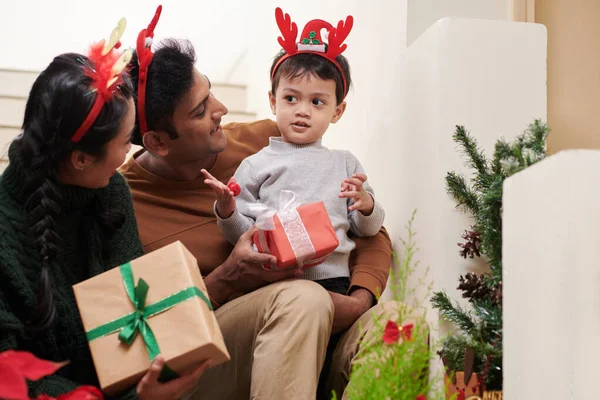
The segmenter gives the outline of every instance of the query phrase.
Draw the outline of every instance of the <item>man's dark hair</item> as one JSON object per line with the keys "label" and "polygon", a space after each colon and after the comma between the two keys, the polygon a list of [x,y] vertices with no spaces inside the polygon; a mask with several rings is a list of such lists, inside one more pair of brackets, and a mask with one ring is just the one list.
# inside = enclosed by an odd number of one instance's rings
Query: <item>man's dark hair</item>
{"label": "man's dark hair", "polygon": [[[171,139],[176,139],[178,135],[173,125],[172,119],[176,107],[184,96],[189,92],[193,85],[196,56],[193,45],[187,40],[166,39],[159,44],[148,69],[145,104],[148,130],[161,130],[167,132]],[[135,93],[137,93],[139,70],[137,55],[135,52],[129,65]],[[133,133],[132,142],[137,145],[143,145],[139,124],[139,116],[136,111],[136,126]]]}

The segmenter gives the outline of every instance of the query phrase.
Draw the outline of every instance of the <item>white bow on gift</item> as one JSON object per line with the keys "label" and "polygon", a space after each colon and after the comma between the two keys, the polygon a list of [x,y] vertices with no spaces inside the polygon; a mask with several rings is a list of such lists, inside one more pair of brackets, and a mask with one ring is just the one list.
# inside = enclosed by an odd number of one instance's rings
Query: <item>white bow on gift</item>
{"label": "white bow on gift", "polygon": [[297,210],[301,203],[297,201],[294,191],[282,190],[279,197],[279,209],[277,210],[260,203],[249,204],[247,208],[257,216],[255,226],[259,229],[258,233],[258,237],[262,251],[271,254],[265,232],[275,230],[274,216],[277,214],[289,242],[291,246],[299,266],[302,266],[309,261],[314,262],[313,258],[316,252],[306,228]]}

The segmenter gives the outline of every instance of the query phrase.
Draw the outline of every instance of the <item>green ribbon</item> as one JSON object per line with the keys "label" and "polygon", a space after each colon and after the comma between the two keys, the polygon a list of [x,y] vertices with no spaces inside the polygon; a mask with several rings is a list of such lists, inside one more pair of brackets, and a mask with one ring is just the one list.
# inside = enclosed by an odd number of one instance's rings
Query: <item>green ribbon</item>
{"label": "green ribbon", "polygon": [[[213,310],[211,303],[204,293],[195,287],[189,287],[150,305],[145,305],[147,295],[149,288],[148,284],[141,278],[137,281],[139,285],[135,286],[130,262],[119,267],[127,295],[134,306],[135,311],[122,317],[92,329],[86,333],[88,341],[92,341],[119,331],[118,339],[129,346],[133,343],[139,332],[144,341],[150,360],[153,361],[160,351],[157,340],[148,323],[149,318],[166,311],[184,301],[197,297],[203,300],[211,311]],[[178,376],[175,372],[165,365],[160,377],[161,381],[169,380]]]}

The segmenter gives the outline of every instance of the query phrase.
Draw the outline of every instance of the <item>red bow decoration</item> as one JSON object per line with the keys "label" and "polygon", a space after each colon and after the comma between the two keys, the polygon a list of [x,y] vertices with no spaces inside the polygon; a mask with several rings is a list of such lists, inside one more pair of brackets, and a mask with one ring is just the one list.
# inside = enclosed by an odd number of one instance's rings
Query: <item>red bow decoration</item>
{"label": "red bow decoration", "polygon": [[95,121],[100,113],[105,103],[109,101],[115,93],[118,86],[123,82],[123,78],[121,74],[131,59],[132,55],[132,51],[128,50],[120,53],[116,50],[121,46],[120,39],[126,27],[126,20],[122,18],[112,32],[107,43],[103,40],[92,45],[89,50],[88,55],[91,65],[85,63],[86,73],[92,80],[92,89],[97,95],[94,103],[86,118],[71,138],[71,142],[78,143]]}
{"label": "red bow decoration", "polygon": [[162,10],[162,5],[159,5],[153,18],[147,28],[140,31],[137,38],[136,47],[136,51],[139,65],[138,84],[138,101],[137,108],[140,132],[142,135],[148,131],[148,127],[145,110],[146,91],[148,71],[149,66],[153,58],[153,53],[151,49],[152,44],[152,40],[154,37],[154,30],[160,17]]}
{"label": "red bow decoration", "polygon": [[[342,68],[336,60],[336,57],[345,51],[348,45],[342,43],[347,37],[353,26],[353,16],[347,16],[345,21],[339,21],[336,28],[324,20],[316,19],[308,22],[305,26],[302,33],[300,42],[296,42],[297,38],[298,30],[296,23],[292,21],[289,13],[284,15],[282,9],[278,7],[275,11],[275,15],[278,26],[283,36],[278,37],[278,41],[287,54],[282,57],[277,63],[273,69],[271,79],[274,78],[276,71],[283,61],[294,55],[306,53],[319,55],[329,60],[336,66],[342,77],[344,88],[344,98],[348,89],[345,75]],[[329,33],[327,45],[322,41],[320,31],[325,28]]]}
{"label": "red bow decoration", "polygon": [[404,341],[410,341],[412,336],[413,324],[407,324],[400,327],[395,321],[389,320],[386,325],[382,338],[385,344],[392,344],[398,342],[401,335],[403,340]]}
{"label": "red bow decoration", "polygon": [[[26,380],[35,381],[52,374],[68,363],[66,362],[58,363],[41,360],[30,353],[20,351],[8,350],[0,354],[0,398],[11,400],[30,400]],[[69,393],[58,396],[57,400],[82,400],[103,399],[102,392],[97,388],[90,386],[82,386]],[[53,400],[52,397],[43,394],[38,396],[35,400]]]}

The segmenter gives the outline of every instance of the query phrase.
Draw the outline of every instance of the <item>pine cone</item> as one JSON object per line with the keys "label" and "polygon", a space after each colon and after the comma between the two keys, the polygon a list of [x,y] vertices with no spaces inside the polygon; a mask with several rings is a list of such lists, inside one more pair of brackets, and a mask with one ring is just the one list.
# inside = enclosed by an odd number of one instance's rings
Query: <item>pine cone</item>
{"label": "pine cone", "polygon": [[502,305],[502,282],[500,282],[492,291],[492,299],[494,303],[495,304],[501,307]]}
{"label": "pine cone", "polygon": [[462,297],[471,300],[480,299],[488,297],[492,295],[492,290],[488,288],[484,281],[484,275],[477,276],[476,274],[472,273],[468,273],[464,276],[460,276],[459,279],[460,284],[458,285],[457,289],[463,291]]}
{"label": "pine cone", "polygon": [[467,257],[472,258],[475,256],[479,257],[481,255],[480,250],[481,240],[480,233],[472,228],[471,226],[471,230],[466,230],[461,237],[467,241],[464,243],[457,243],[461,249],[459,253],[462,257],[466,259]]}

